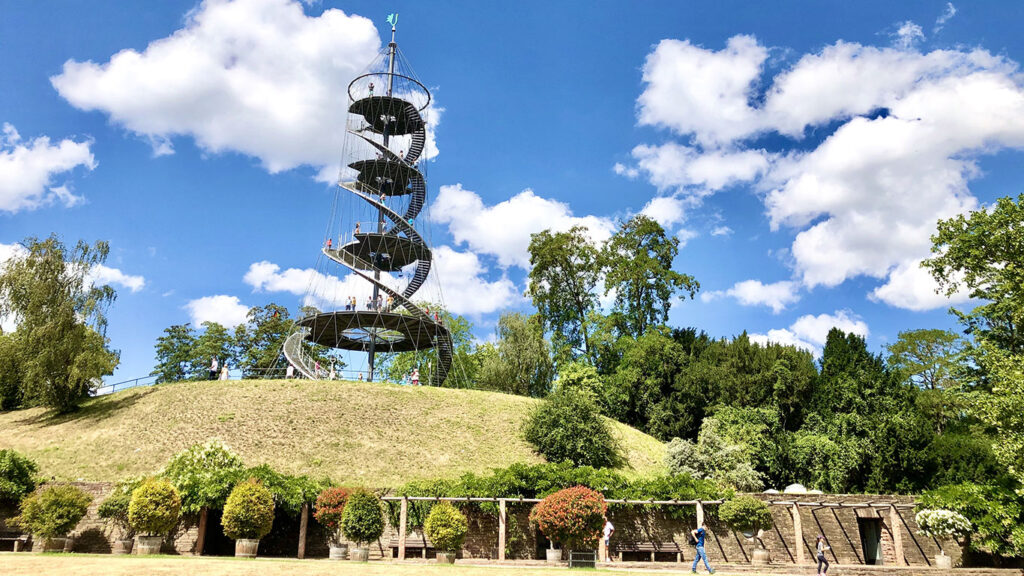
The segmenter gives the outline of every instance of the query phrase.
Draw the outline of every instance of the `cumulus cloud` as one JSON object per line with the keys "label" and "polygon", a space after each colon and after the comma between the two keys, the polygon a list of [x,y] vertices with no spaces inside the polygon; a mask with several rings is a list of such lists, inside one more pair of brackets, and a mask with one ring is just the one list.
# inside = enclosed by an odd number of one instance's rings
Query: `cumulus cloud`
{"label": "cumulus cloud", "polygon": [[[301,4],[293,0],[205,0],[188,15],[184,26],[167,37],[152,42],[141,52],[126,48],[100,63],[69,60],[51,81],[61,96],[78,109],[102,111],[115,123],[149,141],[156,155],[173,153],[173,138],[187,135],[207,152],[236,151],[259,159],[271,173],[306,165],[319,169],[319,179],[330,180],[337,176],[337,165],[347,119],[347,84],[375,57],[380,45],[378,33],[371,20],[330,8],[317,17],[307,16]],[[436,122],[439,111],[428,112],[428,119]],[[431,140],[427,152],[437,152]]]}
{"label": "cumulus cloud", "polygon": [[957,12],[956,7],[951,2],[947,2],[946,7],[942,14],[936,19],[932,34],[939,32],[949,20],[953,18]]}
{"label": "cumulus cloud", "polygon": [[[983,154],[1024,147],[1024,88],[1017,63],[981,49],[919,51],[909,44],[898,48],[879,48],[841,41],[801,58],[775,76],[762,80],[767,49],[749,35],[730,38],[724,50],[714,51],[676,40],[662,41],[647,58],[644,70],[645,89],[637,101],[639,123],[670,129],[685,141],[635,147],[636,170],[658,188],[693,186],[708,194],[732,183],[751,182],[762,195],[771,228],[794,233],[790,254],[797,279],[806,287],[833,286],[863,275],[883,281],[872,297],[899,307],[921,309],[949,304],[949,300],[930,296],[930,286],[913,285],[913,293],[896,294],[920,278],[914,264],[927,255],[936,222],[979,207],[967,184],[979,174],[978,159]],[[819,144],[769,156],[749,143],[753,137],[774,133],[798,143],[812,127],[832,130]],[[717,179],[696,177],[690,168],[705,160],[719,167]],[[907,43],[922,34],[918,28],[904,27]]]}
{"label": "cumulus cloud", "polygon": [[800,287],[798,283],[790,281],[782,281],[769,284],[765,284],[757,280],[745,280],[737,283],[727,290],[706,292],[701,295],[701,300],[707,302],[724,297],[734,298],[738,303],[744,306],[766,306],[772,309],[773,313],[777,314],[783,310],[789,305],[798,302],[800,298],[799,291]]}
{"label": "cumulus cloud", "polygon": [[922,27],[909,20],[900,24],[894,35],[894,44],[901,49],[908,49],[918,42],[925,39]]}
{"label": "cumulus cloud", "polygon": [[145,285],[145,280],[143,276],[126,274],[119,269],[100,264],[92,269],[90,272],[89,282],[96,285],[113,285],[128,289],[133,293],[137,292],[143,289]]}
{"label": "cumulus cloud", "polygon": [[91,142],[76,142],[67,138],[53,145],[48,137],[40,136],[30,141],[23,141],[15,127],[8,123],[4,123],[0,137],[0,212],[15,213],[24,210],[33,210],[56,202],[71,207],[81,202],[83,197],[73,194],[68,184],[55,185],[54,181],[59,175],[67,173],[80,166],[91,171],[98,165],[91,151]]}
{"label": "cumulus cloud", "polygon": [[433,249],[434,261],[431,272],[434,282],[439,284],[443,302],[449,311],[463,315],[478,316],[498,311],[517,303],[524,299],[513,282],[504,276],[493,282],[485,279],[486,268],[477,255],[470,251],[460,252],[448,246],[439,246]]}
{"label": "cumulus cloud", "polygon": [[466,244],[473,253],[495,256],[499,265],[504,268],[516,266],[525,270],[529,268],[529,257],[528,248],[531,234],[545,230],[564,231],[576,225],[587,227],[592,239],[598,242],[606,241],[614,231],[615,225],[610,219],[593,216],[575,217],[567,204],[538,196],[530,188],[506,200],[492,206],[486,206],[479,195],[457,184],[442,187],[430,210],[431,220],[436,223],[447,224],[449,231],[457,244]]}
{"label": "cumulus cloud", "polygon": [[770,342],[786,345],[792,345],[809,350],[817,356],[826,342],[828,332],[834,327],[848,333],[856,334],[866,338],[869,333],[868,326],[859,316],[848,310],[837,310],[834,314],[806,315],[800,317],[787,329],[778,329],[770,330],[764,334],[749,334],[751,341],[763,344]]}
{"label": "cumulus cloud", "polygon": [[868,297],[875,301],[880,301],[895,307],[916,311],[923,311],[966,302],[970,301],[969,290],[965,287],[950,297],[945,296],[929,272],[920,266],[921,259],[899,264],[889,275],[888,280],[885,284],[874,289]]}
{"label": "cumulus cloud", "polygon": [[214,322],[230,329],[246,322],[249,307],[241,303],[238,297],[226,295],[213,295],[189,301],[184,307],[189,313],[193,324],[198,326],[204,322]]}
{"label": "cumulus cloud", "polygon": [[679,197],[655,197],[646,204],[640,213],[654,220],[664,228],[668,228],[685,221],[685,213],[682,200]]}
{"label": "cumulus cloud", "polygon": [[711,234],[713,236],[727,236],[732,235],[733,231],[729,226],[721,225],[723,226],[718,226],[712,229]]}

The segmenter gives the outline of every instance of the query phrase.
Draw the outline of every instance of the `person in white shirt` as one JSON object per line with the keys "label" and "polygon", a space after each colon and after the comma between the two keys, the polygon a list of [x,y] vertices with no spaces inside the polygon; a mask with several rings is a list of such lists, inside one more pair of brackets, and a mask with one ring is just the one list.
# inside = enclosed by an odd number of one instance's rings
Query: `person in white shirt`
{"label": "person in white shirt", "polygon": [[291,379],[294,377],[294,366],[290,364],[289,364],[286,369],[286,378]]}
{"label": "person in white shirt", "polygon": [[615,530],[614,525],[608,520],[606,520],[606,524],[604,525],[603,532],[604,556],[603,561],[607,562],[611,562],[610,545],[610,538]]}

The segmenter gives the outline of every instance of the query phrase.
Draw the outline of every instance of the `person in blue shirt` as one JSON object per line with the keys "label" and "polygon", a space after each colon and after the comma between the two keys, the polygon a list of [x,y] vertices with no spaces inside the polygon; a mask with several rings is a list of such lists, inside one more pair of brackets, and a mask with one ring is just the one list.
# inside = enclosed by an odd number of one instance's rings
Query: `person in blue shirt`
{"label": "person in blue shirt", "polygon": [[696,555],[692,567],[692,572],[696,574],[697,570],[698,562],[703,559],[704,564],[709,573],[713,574],[715,571],[710,567],[705,550],[705,540],[707,533],[706,526],[703,522],[697,529],[691,532],[692,537],[696,544]]}

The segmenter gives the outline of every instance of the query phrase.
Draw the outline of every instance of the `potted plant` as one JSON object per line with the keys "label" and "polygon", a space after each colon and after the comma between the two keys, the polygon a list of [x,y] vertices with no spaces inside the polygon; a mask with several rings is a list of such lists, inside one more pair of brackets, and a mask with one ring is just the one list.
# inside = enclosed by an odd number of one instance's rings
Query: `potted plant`
{"label": "potted plant", "polygon": [[[942,509],[922,509],[916,513],[915,520],[918,525],[920,534],[938,540],[951,540],[958,541],[969,534],[972,528],[970,521],[960,513]],[[937,568],[952,569],[952,559],[944,553],[940,543],[940,554],[935,557],[935,564]]]}
{"label": "potted plant", "polygon": [[380,538],[384,529],[384,518],[379,499],[374,495],[364,491],[358,491],[350,494],[344,508],[341,523],[341,529],[344,536],[357,544],[357,548],[350,550],[350,560],[364,562],[368,560],[369,552],[368,543]]}
{"label": "potted plant", "polygon": [[331,532],[329,559],[334,560],[342,560],[348,555],[348,545],[341,542],[341,523],[345,505],[351,492],[347,488],[337,487],[329,487],[319,494],[314,505],[314,519]]}
{"label": "potted plant", "polygon": [[257,554],[259,540],[271,530],[274,518],[274,507],[273,494],[260,482],[254,478],[250,479],[235,486],[226,500],[222,518],[222,523],[225,535],[236,540],[235,557],[254,558]]}
{"label": "potted plant", "polygon": [[181,499],[176,489],[167,480],[149,479],[140,484],[133,492],[130,500],[128,517],[131,528],[138,534],[137,554],[158,554],[165,535],[175,528],[179,520],[181,508]]}
{"label": "potted plant", "polygon": [[[579,555],[587,556],[582,561],[592,566],[596,559],[595,549],[599,540],[605,521],[607,506],[601,493],[582,486],[576,486],[553,493],[534,506],[530,514],[530,521],[551,541],[570,551],[570,566],[574,565],[574,558]],[[549,551],[548,561],[553,561]]]}
{"label": "potted plant", "polygon": [[113,542],[112,553],[118,555],[131,554],[134,542],[134,532],[129,521],[129,511],[132,490],[127,485],[119,485],[98,508],[98,516],[113,526],[119,537]]}
{"label": "potted plant", "polygon": [[452,564],[455,560],[457,553],[461,549],[468,530],[468,523],[466,517],[450,503],[444,502],[433,506],[424,524],[424,532],[438,551],[437,558],[438,562]]}
{"label": "potted plant", "polygon": [[771,528],[773,520],[769,506],[764,502],[751,496],[741,495],[726,501],[719,507],[718,516],[730,528],[741,532],[750,544],[756,544],[757,548],[753,552],[751,560],[753,564],[766,564],[770,563],[770,557],[761,540],[765,529]]}
{"label": "potted plant", "polygon": [[15,520],[18,525],[44,542],[43,552],[52,552],[71,551],[72,542],[67,535],[73,530],[85,515],[91,502],[92,498],[79,488],[69,485],[62,485],[38,489],[21,502],[20,514]]}

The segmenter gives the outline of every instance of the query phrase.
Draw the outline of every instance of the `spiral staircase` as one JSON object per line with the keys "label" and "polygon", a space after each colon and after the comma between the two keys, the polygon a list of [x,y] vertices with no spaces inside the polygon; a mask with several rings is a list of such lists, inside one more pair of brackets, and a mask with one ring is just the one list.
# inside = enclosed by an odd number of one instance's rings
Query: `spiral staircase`
{"label": "spiral staircase", "polygon": [[[423,285],[431,270],[432,252],[414,225],[426,202],[426,181],[418,166],[426,141],[426,123],[421,114],[430,101],[430,93],[418,80],[395,71],[397,51],[393,27],[391,43],[387,47],[387,71],[364,74],[349,84],[349,113],[358,128],[349,128],[345,137],[356,139],[371,156],[347,164],[356,177],[339,182],[340,188],[371,207],[377,218],[376,231],[356,231],[348,243],[323,248],[322,254],[372,285],[374,303],[380,295],[387,295],[387,305],[364,310],[339,310],[319,313],[301,318],[282,348],[286,358],[305,378],[318,379],[323,375],[304,347],[308,343],[369,354],[369,380],[374,378],[376,355],[382,353],[412,352],[435,348],[437,357],[426,375],[432,385],[443,385],[451,369],[454,351],[451,335],[439,317],[413,302],[412,297]],[[396,155],[389,146],[393,138],[408,136],[407,150]],[[408,196],[408,205],[402,213],[395,212],[389,200]],[[410,277],[403,289],[396,289],[391,273]],[[415,91],[423,102],[419,105],[411,101],[411,91]],[[374,82],[381,82],[383,94],[374,94]],[[396,91],[397,79],[406,89]]]}

